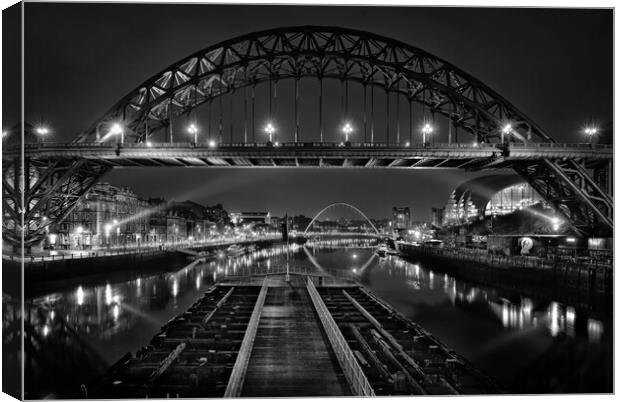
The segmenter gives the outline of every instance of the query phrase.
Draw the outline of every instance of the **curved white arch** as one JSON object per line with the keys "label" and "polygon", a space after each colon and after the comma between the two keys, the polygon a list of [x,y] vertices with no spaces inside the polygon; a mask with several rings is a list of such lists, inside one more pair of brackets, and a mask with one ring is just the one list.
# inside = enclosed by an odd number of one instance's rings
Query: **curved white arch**
{"label": "curved white arch", "polygon": [[[320,271],[327,275],[334,276],[334,275],[330,273],[321,266],[316,259],[310,252],[305,245],[303,248],[310,262]],[[361,276],[368,267],[374,260],[378,256],[373,252],[371,256],[357,272],[356,271],[357,276]]]}
{"label": "curved white arch", "polygon": [[350,204],[342,202],[337,202],[329,205],[323,208],[312,220],[304,231],[303,234],[305,235],[314,222],[316,221],[318,217],[328,209],[334,206],[341,205],[351,208],[363,216],[366,220],[372,227],[379,236],[381,234],[372,222],[361,210],[354,206]]}

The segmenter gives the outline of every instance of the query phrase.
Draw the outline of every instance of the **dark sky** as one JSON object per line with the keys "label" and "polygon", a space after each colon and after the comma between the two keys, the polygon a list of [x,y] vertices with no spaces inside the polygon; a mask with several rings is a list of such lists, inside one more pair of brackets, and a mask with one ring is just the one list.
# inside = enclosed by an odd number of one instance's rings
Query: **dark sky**
{"label": "dark sky", "polygon": [[[476,77],[505,97],[559,142],[583,142],[580,129],[590,116],[601,125],[611,125],[613,92],[613,23],[611,10],[354,7],[255,6],[26,3],[26,121],[47,121],[54,130],[54,140],[68,141],[84,130],[118,100],[150,76],[195,51],[244,33],[281,26],[306,25],[328,25],[361,29],[401,40],[443,58]],[[375,217],[388,216],[393,205],[413,206],[415,219],[428,219],[431,206],[442,205],[455,185],[469,177],[464,173],[444,171],[292,170],[196,170],[129,169],[114,171],[104,179],[112,183],[130,186],[140,194],[179,199],[189,198],[209,204],[220,202],[229,210],[269,210],[276,214],[301,212],[309,215],[331,201],[350,201]],[[19,108],[4,101],[3,125],[8,127],[19,120]]]}

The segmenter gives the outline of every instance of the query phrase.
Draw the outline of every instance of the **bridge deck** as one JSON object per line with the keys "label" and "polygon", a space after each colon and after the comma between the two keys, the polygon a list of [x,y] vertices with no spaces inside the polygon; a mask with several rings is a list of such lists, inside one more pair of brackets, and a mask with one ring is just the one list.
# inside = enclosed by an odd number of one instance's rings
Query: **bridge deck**
{"label": "bridge deck", "polygon": [[242,392],[242,396],[260,397],[265,396],[331,396],[350,395],[349,388],[316,314],[309,299],[303,278],[292,277],[290,286],[285,283],[274,283],[269,289],[259,325]]}
{"label": "bridge deck", "polygon": [[[263,144],[229,143],[211,147],[206,144],[172,143],[129,143],[121,144],[99,143],[39,143],[24,145],[25,157],[43,160],[58,159],[72,160],[87,159],[111,167],[228,167],[256,168],[293,167],[392,168],[409,169],[413,168],[470,169],[510,167],[513,162],[543,159],[555,159],[572,158],[596,165],[609,161],[613,156],[613,148],[605,145],[579,144],[549,144],[545,143],[509,144],[505,147],[500,144],[412,144],[408,147],[401,144],[352,144],[346,147],[336,143],[286,143],[276,147]],[[21,155],[21,147],[11,147],[3,151],[3,159],[8,161]]]}

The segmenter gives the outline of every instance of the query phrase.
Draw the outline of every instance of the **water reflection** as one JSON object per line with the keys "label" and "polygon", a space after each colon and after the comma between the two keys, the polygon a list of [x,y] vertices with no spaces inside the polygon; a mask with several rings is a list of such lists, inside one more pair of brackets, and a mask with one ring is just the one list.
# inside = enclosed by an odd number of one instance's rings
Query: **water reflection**
{"label": "water reflection", "polygon": [[[493,351],[509,350],[510,345],[500,339],[502,330],[514,334],[528,334],[530,341],[542,344],[545,339],[566,336],[595,344],[608,341],[605,321],[573,306],[546,300],[538,300],[513,294],[507,295],[493,288],[476,286],[395,257],[379,258],[374,252],[375,240],[340,239],[327,242],[308,242],[305,246],[291,245],[253,251],[240,256],[230,257],[220,254],[216,259],[192,265],[175,272],[139,277],[120,283],[107,282],[91,285],[82,284],[74,288],[42,296],[28,301],[28,308],[36,310],[37,314],[29,314],[27,318],[33,332],[42,339],[54,339],[55,343],[44,354],[53,358],[69,349],[78,350],[77,355],[86,350],[95,357],[84,359],[85,363],[97,358],[109,365],[129,351],[134,352],[147,343],[163,324],[189,307],[208,287],[224,278],[268,274],[288,271],[316,275],[326,274],[358,280],[387,301],[434,333],[444,342],[467,356],[467,352],[489,348],[489,338],[498,340]],[[59,385],[58,389],[79,389],[79,384],[68,372],[60,381],[67,382],[66,386]],[[81,381],[95,378],[101,370],[91,370],[89,362],[83,369]],[[462,328],[487,335],[463,337]],[[522,366],[518,351],[509,356]],[[33,371],[28,378],[41,378],[39,374]],[[46,395],[31,393],[31,397],[41,397]],[[489,333],[489,327],[498,329]]]}

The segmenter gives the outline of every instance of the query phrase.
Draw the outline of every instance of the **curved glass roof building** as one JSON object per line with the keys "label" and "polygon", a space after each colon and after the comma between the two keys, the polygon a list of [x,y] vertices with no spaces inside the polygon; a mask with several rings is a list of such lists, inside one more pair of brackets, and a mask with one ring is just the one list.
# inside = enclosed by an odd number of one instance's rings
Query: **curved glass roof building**
{"label": "curved glass roof building", "polygon": [[527,182],[517,175],[490,175],[476,178],[463,183],[452,192],[445,207],[443,226],[450,226],[463,224],[482,219],[487,216],[503,215],[544,201]]}

